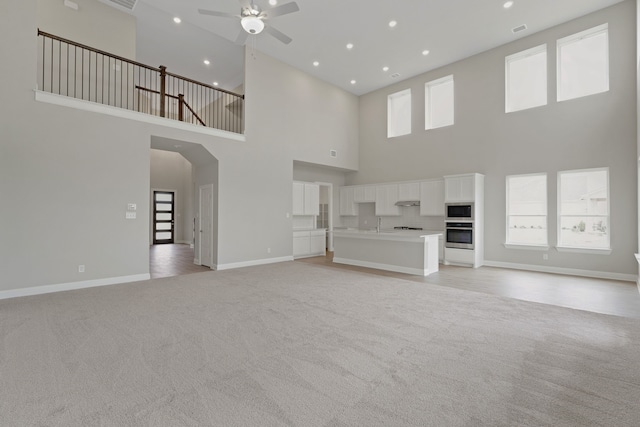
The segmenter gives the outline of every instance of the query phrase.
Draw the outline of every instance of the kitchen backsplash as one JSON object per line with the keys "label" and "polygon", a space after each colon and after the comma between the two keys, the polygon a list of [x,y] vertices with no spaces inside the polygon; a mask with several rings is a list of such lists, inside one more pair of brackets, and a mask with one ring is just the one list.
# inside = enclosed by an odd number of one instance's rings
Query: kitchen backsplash
{"label": "kitchen backsplash", "polygon": [[[421,228],[427,230],[444,230],[444,216],[436,217],[420,216],[420,207],[414,206],[409,207],[400,207],[401,216],[382,216],[381,226],[384,230],[398,226],[403,226]],[[348,227],[369,228],[375,228],[377,224],[377,217],[375,214],[375,203],[359,203],[359,216],[353,219],[356,225],[344,225]]]}

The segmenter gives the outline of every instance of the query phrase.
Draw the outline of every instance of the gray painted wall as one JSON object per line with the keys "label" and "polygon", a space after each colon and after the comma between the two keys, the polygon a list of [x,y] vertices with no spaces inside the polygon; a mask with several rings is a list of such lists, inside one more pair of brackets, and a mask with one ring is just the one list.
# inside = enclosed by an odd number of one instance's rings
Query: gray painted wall
{"label": "gray painted wall", "polygon": [[95,0],[74,0],[78,5],[78,11],[63,6],[63,1],[45,0],[37,0],[38,28],[45,32],[74,41],[82,40],[82,44],[130,59],[136,59],[136,22],[135,17]]}
{"label": "gray painted wall", "polygon": [[[487,260],[515,263],[632,274],[638,271],[633,255],[637,248],[636,111],[636,48],[635,1],[627,1],[617,5],[377,91],[360,97],[360,170],[348,177],[348,184],[368,183],[438,177],[449,174],[478,172],[486,175],[485,251]],[[610,167],[612,254],[608,256],[565,253],[549,250],[549,261],[543,261],[539,251],[505,249],[505,179],[506,175],[539,172],[548,172],[549,228],[550,245],[556,244],[556,175],[558,171],[594,167]],[[604,93],[560,103],[556,102],[555,66],[556,62],[555,40],[609,22],[610,52],[610,91]],[[547,42],[548,56],[548,106],[508,114],[504,114],[504,60],[506,56]],[[455,81],[455,126],[424,131],[424,83],[453,73]],[[412,89],[413,131],[411,135],[390,139],[386,138],[387,95],[408,88]]]}
{"label": "gray painted wall", "polygon": [[[150,183],[149,150],[155,138],[182,142],[185,150],[194,145],[201,145],[217,159],[217,166],[195,165],[195,179],[217,178],[217,234],[214,255],[219,266],[292,256],[291,219],[286,217],[292,206],[293,161],[298,159],[351,170],[357,169],[357,134],[358,98],[257,52],[248,56],[246,75],[246,143],[177,129],[37,102],[34,98],[37,42],[37,0],[24,0],[19,2],[1,2],[0,52],[13,61],[0,61],[0,79],[10,82],[3,96],[13,102],[0,104],[0,220],[0,291],[38,286],[143,274],[148,273],[149,193]],[[138,204],[138,220],[124,220],[127,203]],[[339,158],[329,158],[330,148],[339,150]],[[78,264],[86,265],[86,273],[78,273]],[[341,111],[340,115],[330,116],[329,111]]]}

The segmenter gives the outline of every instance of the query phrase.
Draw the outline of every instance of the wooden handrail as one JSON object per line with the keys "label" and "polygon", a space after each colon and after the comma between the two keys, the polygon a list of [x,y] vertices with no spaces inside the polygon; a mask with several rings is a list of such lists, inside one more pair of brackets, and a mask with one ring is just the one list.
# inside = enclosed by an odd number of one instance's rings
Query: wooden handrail
{"label": "wooden handrail", "polygon": [[160,72],[160,68],[152,67],[129,59],[116,55],[82,44],[63,38],[44,32],[38,29],[38,36],[43,36],[78,47],[84,49],[106,56],[132,64],[141,67],[148,69],[153,71]]}
{"label": "wooden handrail", "polygon": [[[180,94],[177,96],[169,94],[165,94],[164,96],[179,100],[179,104],[183,104],[203,126],[206,126],[205,122],[204,122],[192,108],[184,99],[184,95]],[[135,88],[141,90],[149,92],[156,94],[161,95],[161,92],[135,85]],[[181,117],[181,112],[179,109],[179,117]],[[182,118],[178,119],[183,122]]]}
{"label": "wooden handrail", "polygon": [[[108,56],[121,61],[130,63],[134,65],[148,69],[160,73],[162,67],[154,67],[132,60],[98,49],[79,43],[42,31],[38,28],[38,36],[44,36],[48,38],[62,42],[103,55]],[[244,95],[239,94],[207,84],[169,72],[165,72],[166,75],[184,80],[188,82],[202,86],[244,99]]]}
{"label": "wooden handrail", "polygon": [[191,83],[203,86],[214,90],[228,94],[234,96],[244,99],[245,98],[243,94],[239,94],[223,89],[213,86],[196,81],[189,78],[168,72],[167,71],[165,75],[181,79]]}
{"label": "wooden handrail", "polygon": [[[149,92],[160,95],[161,93],[162,92],[146,88],[136,85],[135,88],[141,90]],[[165,94],[165,96],[175,99],[179,99],[179,97],[174,95],[169,94]]]}
{"label": "wooden handrail", "polygon": [[197,120],[204,126],[206,126],[205,122],[201,119],[189,105],[186,101],[183,100],[184,105],[185,105]]}

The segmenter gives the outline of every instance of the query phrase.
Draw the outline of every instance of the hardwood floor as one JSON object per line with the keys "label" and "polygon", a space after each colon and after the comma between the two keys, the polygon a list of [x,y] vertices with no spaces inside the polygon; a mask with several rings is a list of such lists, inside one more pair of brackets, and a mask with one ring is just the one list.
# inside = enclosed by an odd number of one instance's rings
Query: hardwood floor
{"label": "hardwood floor", "polygon": [[426,277],[332,263],[333,253],[328,253],[326,257],[319,257],[300,259],[295,262],[305,262],[324,266],[398,278],[418,282],[474,291],[547,304],[626,317],[640,318],[640,294],[635,283],[573,276],[486,267],[476,269],[460,267],[440,265],[440,271]]}
{"label": "hardwood floor", "polygon": [[209,267],[194,264],[194,251],[189,245],[183,244],[159,244],[150,246],[150,272],[151,278],[158,278],[175,276],[206,271],[211,271]]}

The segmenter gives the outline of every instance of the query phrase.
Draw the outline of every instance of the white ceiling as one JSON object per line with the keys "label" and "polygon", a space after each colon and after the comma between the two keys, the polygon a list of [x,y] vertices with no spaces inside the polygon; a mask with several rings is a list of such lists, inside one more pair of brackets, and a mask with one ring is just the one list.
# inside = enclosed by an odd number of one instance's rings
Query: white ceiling
{"label": "white ceiling", "polygon": [[[298,12],[277,17],[267,22],[294,39],[287,46],[264,32],[248,38],[247,45],[357,95],[363,94],[442,66],[617,3],[624,0],[516,0],[510,9],[503,8],[504,0],[296,0],[300,8]],[[224,89],[232,89],[242,83],[244,55],[241,47],[233,43],[240,30],[239,20],[199,15],[198,8],[240,14],[239,0],[139,0],[133,12],[138,22],[137,56],[139,61],[153,65],[166,65],[169,70],[210,84],[216,80]],[[528,29],[515,35],[510,30],[525,23]],[[271,8],[267,0],[254,0],[264,10]],[[173,16],[180,16],[182,24],[174,24]],[[398,22],[394,29],[387,25],[392,19]],[[205,57],[212,62],[208,67],[203,64]],[[354,43],[352,51],[346,48],[347,43]],[[423,50],[430,50],[429,56],[422,56]],[[395,73],[401,74],[395,80],[390,76]],[[278,0],[280,5],[292,0]],[[313,66],[314,61],[320,61],[318,68]],[[390,67],[386,73],[382,70],[384,66]]]}

